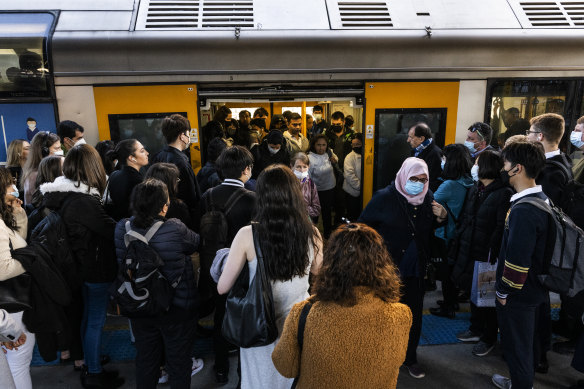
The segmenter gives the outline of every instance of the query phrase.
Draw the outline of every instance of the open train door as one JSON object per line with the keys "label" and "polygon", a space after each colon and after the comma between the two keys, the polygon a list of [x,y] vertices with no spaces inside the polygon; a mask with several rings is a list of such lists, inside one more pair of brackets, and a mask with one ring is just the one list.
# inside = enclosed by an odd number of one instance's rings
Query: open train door
{"label": "open train door", "polygon": [[116,141],[131,138],[136,138],[143,144],[152,157],[165,146],[166,142],[162,134],[161,125],[163,118],[175,113],[181,114],[189,119],[191,126],[191,135],[190,156],[192,168],[196,172],[201,168],[201,155],[197,98],[197,86],[193,84],[177,85],[116,86],[94,86],[94,94],[100,141],[110,139]]}
{"label": "open train door", "polygon": [[432,130],[434,140],[441,148],[446,144],[454,143],[455,139],[459,90],[459,82],[365,82],[365,97],[366,101],[364,133],[365,137],[365,146],[363,180],[363,206],[371,199],[373,193],[391,183],[404,160],[410,156],[411,148],[406,141],[409,128],[418,122],[426,122]]}

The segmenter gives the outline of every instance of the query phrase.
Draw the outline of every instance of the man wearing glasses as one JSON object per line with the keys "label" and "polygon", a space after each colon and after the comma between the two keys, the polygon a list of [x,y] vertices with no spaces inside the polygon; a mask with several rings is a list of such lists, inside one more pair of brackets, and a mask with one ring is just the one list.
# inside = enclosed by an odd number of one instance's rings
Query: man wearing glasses
{"label": "man wearing glasses", "polygon": [[480,122],[476,122],[469,127],[467,134],[467,138],[464,144],[470,151],[473,162],[474,162],[479,154],[485,150],[494,149],[490,144],[492,138],[493,130],[488,124]]}
{"label": "man wearing glasses", "polygon": [[430,189],[434,192],[437,190],[442,181],[438,180],[442,173],[441,163],[442,161],[442,151],[433,141],[431,129],[426,123],[420,122],[411,127],[408,132],[407,142],[408,142],[412,149],[411,156],[423,159],[427,164],[429,172]]}

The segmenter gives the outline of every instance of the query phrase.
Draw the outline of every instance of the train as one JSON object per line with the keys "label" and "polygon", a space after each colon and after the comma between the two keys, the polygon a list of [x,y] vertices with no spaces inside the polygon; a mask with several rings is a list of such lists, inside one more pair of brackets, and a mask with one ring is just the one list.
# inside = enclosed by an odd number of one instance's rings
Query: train
{"label": "train", "polygon": [[19,2],[0,0],[0,117],[3,139],[0,143],[0,160],[5,162],[7,145],[14,139],[24,138],[27,118],[34,118],[41,130],[54,131],[59,120],[73,120],[85,127],[85,138],[90,145],[106,139],[119,140],[130,136],[144,139],[145,144],[163,144],[156,124],[166,115],[178,112],[188,117],[192,127],[190,153],[193,169],[200,169],[203,154],[200,130],[220,105],[226,105],[234,111],[264,107],[271,116],[290,110],[307,115],[315,104],[323,106],[328,117],[336,110],[355,117],[355,130],[364,134],[362,198],[365,204],[376,190],[388,184],[401,160],[410,153],[405,139],[409,126],[418,121],[428,121],[439,145],[465,141],[468,127],[479,120],[491,123],[497,140],[505,134],[512,120],[525,119],[550,111],[564,116],[568,133],[584,111],[584,2],[576,0],[163,0],[100,0],[89,2],[65,0]]}

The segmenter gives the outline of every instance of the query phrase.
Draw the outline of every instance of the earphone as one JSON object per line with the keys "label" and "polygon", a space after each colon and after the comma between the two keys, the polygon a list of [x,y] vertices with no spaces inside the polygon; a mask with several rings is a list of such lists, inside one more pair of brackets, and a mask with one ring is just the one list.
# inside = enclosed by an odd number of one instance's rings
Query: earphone
{"label": "earphone", "polygon": [[42,147],[41,152],[42,150],[42,156],[45,157],[49,155],[50,153],[50,151],[48,147]]}

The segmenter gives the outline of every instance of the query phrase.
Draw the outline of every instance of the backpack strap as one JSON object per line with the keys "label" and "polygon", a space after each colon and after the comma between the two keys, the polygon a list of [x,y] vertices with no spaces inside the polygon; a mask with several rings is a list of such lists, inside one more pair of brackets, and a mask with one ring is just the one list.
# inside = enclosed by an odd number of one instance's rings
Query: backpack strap
{"label": "backpack strap", "polygon": [[230,196],[225,204],[224,209],[224,214],[226,215],[230,212],[233,207],[242,196],[248,192],[245,190],[240,190],[244,188],[240,188],[237,190]]}
{"label": "backpack strap", "polygon": [[[307,302],[302,309],[299,319],[298,326],[297,339],[299,350],[299,357],[301,357],[303,347],[304,335],[305,328],[307,317],[312,306],[312,302]],[[298,375],[294,380],[291,389],[296,388],[299,377]],[[299,373],[300,371],[300,363],[299,365]]]}
{"label": "backpack strap", "polygon": [[545,201],[542,199],[529,196],[531,197],[525,197],[517,201],[514,205],[515,206],[522,203],[532,205],[545,212],[551,215],[552,213],[552,209],[553,205],[550,199],[550,204],[549,204]]}
{"label": "backpack strap", "polygon": [[159,220],[154,223],[148,230],[145,235],[143,235],[131,229],[131,225],[130,220],[127,220],[125,224],[126,233],[124,237],[124,241],[127,248],[130,242],[134,240],[139,240],[149,245],[149,242],[164,222]]}
{"label": "backpack strap", "polygon": [[546,164],[549,164],[554,166],[559,167],[566,179],[566,182],[570,180],[571,178],[571,173],[566,166],[562,163],[558,161],[548,159],[547,161],[546,159]]}

